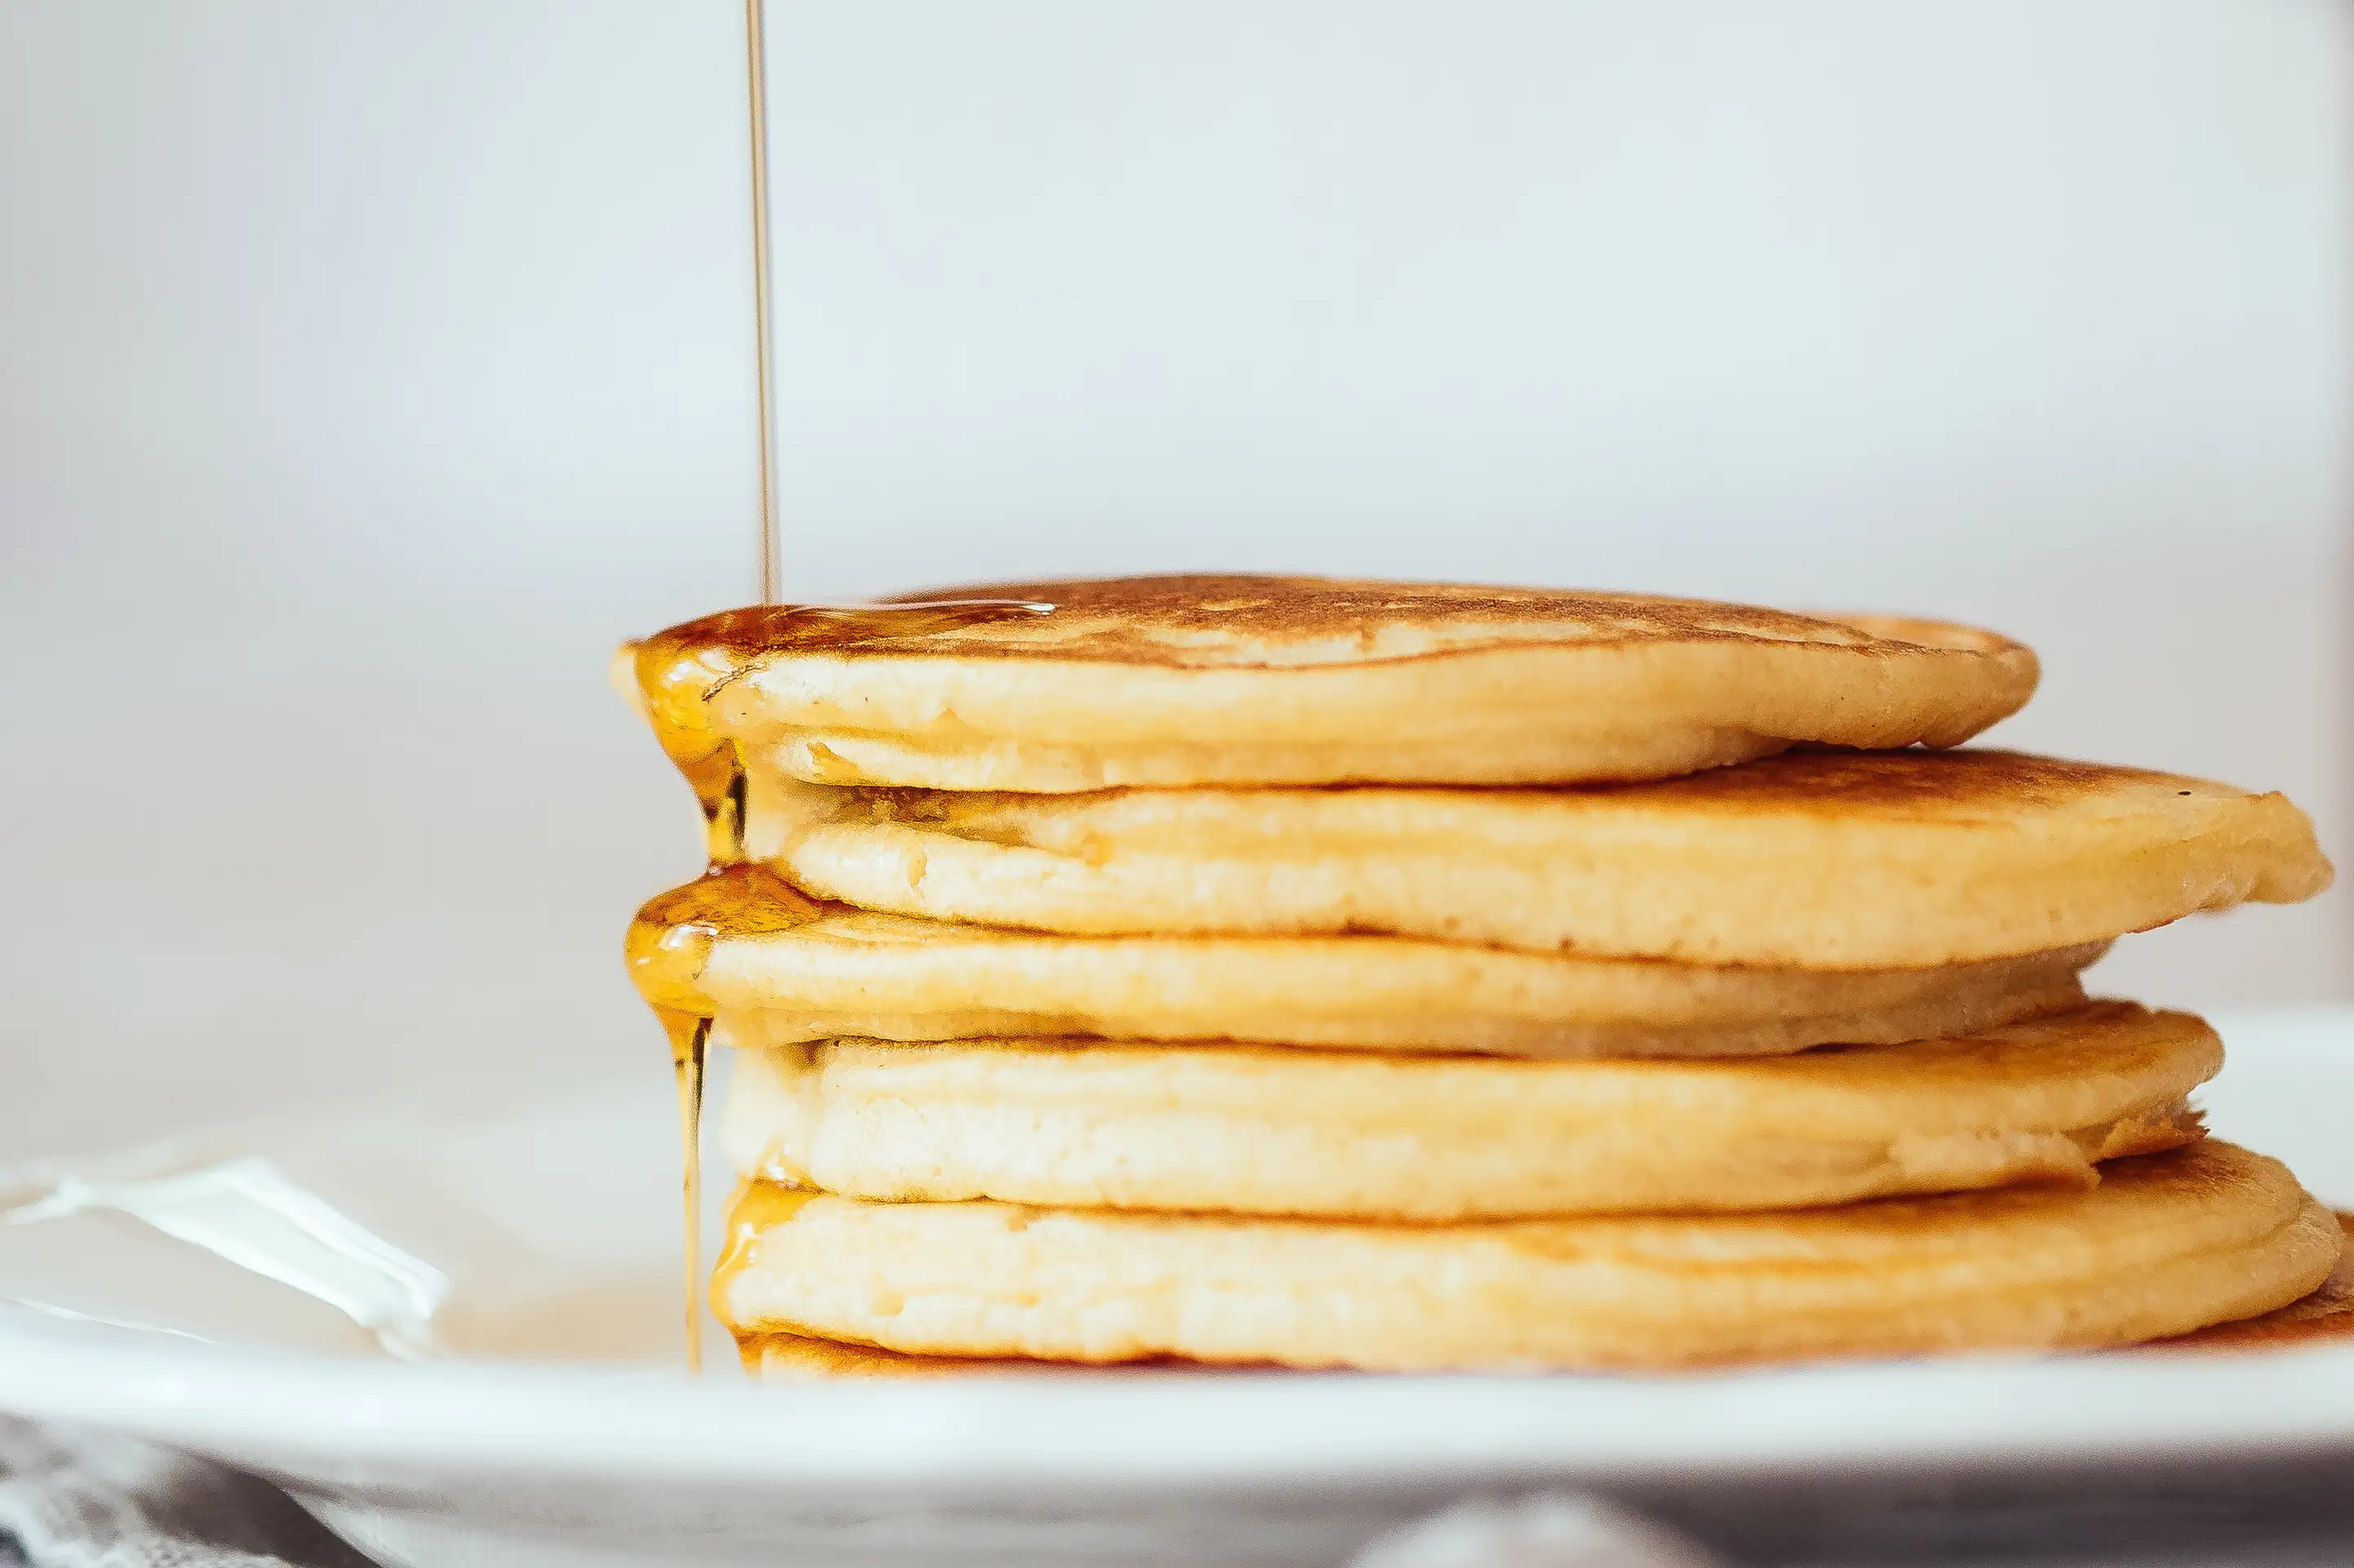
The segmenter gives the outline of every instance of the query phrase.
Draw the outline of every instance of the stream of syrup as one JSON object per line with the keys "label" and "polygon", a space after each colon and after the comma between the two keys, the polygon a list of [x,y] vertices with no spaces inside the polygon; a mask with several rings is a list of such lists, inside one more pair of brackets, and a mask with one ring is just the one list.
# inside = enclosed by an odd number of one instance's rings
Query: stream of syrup
{"label": "stream of syrup", "polygon": [[734,741],[713,727],[709,700],[769,656],[851,650],[984,623],[1052,613],[1051,604],[1008,599],[966,599],[864,605],[766,605],[721,612],[658,633],[638,646],[631,656],[648,718],[663,748],[694,789],[706,823],[707,868],[704,877],[652,899],[639,910],[627,934],[626,957],[631,978],[662,1022],[671,1046],[681,1116],[687,1362],[691,1372],[701,1370],[700,1122],[713,1006],[699,983],[718,938],[778,933],[818,917],[821,909],[767,867],[746,860],[744,842],[745,765]]}
{"label": "stream of syrup", "polygon": [[630,973],[661,1021],[671,1045],[681,1116],[687,1364],[700,1372],[700,1125],[713,1008],[696,985],[718,937],[770,934],[814,918],[818,907],[765,868],[746,863],[743,832],[747,780],[738,748],[710,723],[709,699],[769,656],[796,652],[832,651],[1052,611],[1052,605],[1005,599],[960,599],[876,605],[782,604],[780,534],[776,508],[763,0],[745,0],[747,120],[749,155],[759,526],[759,606],[710,615],[659,633],[634,649],[634,671],[656,738],[694,790],[705,820],[708,870],[702,879],[649,901],[636,915],[626,940]]}

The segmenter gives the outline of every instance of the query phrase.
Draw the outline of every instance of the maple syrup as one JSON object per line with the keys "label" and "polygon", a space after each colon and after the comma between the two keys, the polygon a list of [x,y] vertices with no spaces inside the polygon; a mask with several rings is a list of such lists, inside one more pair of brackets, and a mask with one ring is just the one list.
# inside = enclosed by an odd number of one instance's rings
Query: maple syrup
{"label": "maple syrup", "polygon": [[784,932],[820,917],[824,906],[799,892],[769,868],[755,863],[714,864],[702,877],[649,900],[633,917],[625,942],[625,957],[631,980],[670,1028],[670,1014],[707,1018],[714,1010],[696,986],[719,936],[748,937]]}
{"label": "maple syrup", "polygon": [[701,1188],[700,1127],[710,1020],[658,1008],[657,1012],[671,1040],[678,1093],[684,1157],[682,1188],[684,1216],[684,1316],[688,1372],[698,1376],[702,1369],[699,1280]]}
{"label": "maple syrup", "polygon": [[710,831],[711,859],[724,863],[742,858],[743,765],[733,741],[713,731],[706,706],[710,698],[766,658],[779,653],[843,650],[996,621],[1053,613],[1053,605],[1025,600],[979,599],[861,605],[771,604],[718,612],[659,632],[635,648],[634,670],[657,740],[693,789]]}
{"label": "maple syrup", "polygon": [[708,698],[770,653],[855,646],[1016,617],[1051,613],[1053,605],[982,599],[864,605],[781,604],[781,544],[775,503],[764,25],[764,0],[745,0],[758,450],[760,606],[710,615],[659,633],[631,651],[634,674],[657,740],[693,789],[705,820],[708,871],[703,879],[650,900],[632,921],[626,946],[630,971],[670,1038],[679,1096],[684,1148],[688,1365],[699,1372],[700,1116],[712,1016],[695,985],[720,932],[748,934],[786,929],[813,917],[818,908],[770,873],[743,863],[747,774],[734,741],[713,731],[707,711]]}
{"label": "maple syrup", "polygon": [[789,929],[817,917],[822,908],[763,866],[714,863],[702,878],[649,900],[632,920],[625,943],[625,959],[632,980],[662,1023],[671,1045],[681,1116],[687,1358],[690,1372],[700,1372],[700,1125],[712,1009],[695,985],[720,935],[755,935]]}
{"label": "maple syrup", "polygon": [[821,1194],[813,1191],[764,1180],[748,1178],[739,1180],[731,1197],[726,1221],[725,1241],[710,1281],[715,1300],[724,1296],[728,1281],[754,1260],[757,1240],[765,1232],[787,1221],[802,1207]]}
{"label": "maple syrup", "polygon": [[[761,1234],[785,1222],[808,1202],[820,1196],[818,1192],[758,1178],[741,1178],[732,1192],[725,1221],[725,1239],[710,1279],[710,1294],[716,1308],[726,1300],[732,1278],[754,1260]],[[748,1371],[757,1373],[761,1330],[745,1331],[730,1321],[727,1325]]]}
{"label": "maple syrup", "polygon": [[768,197],[764,0],[745,0],[747,84],[751,225],[759,521],[760,524],[759,580],[761,603],[773,605],[781,599],[781,558],[774,496],[775,434],[771,413],[772,355],[769,296],[769,230]]}
{"label": "maple syrup", "polygon": [[633,650],[633,669],[656,739],[694,790],[705,820],[709,864],[704,877],[649,900],[631,921],[624,949],[631,978],[661,1021],[670,1042],[678,1090],[683,1145],[687,1353],[689,1371],[700,1372],[700,1124],[712,1008],[697,983],[720,935],[752,936],[787,930],[818,917],[822,909],[767,867],[746,861],[744,841],[747,774],[735,741],[714,731],[708,717],[708,699],[765,658],[781,652],[851,649],[1007,619],[1050,614],[1053,605],[1009,599],[960,599],[869,605],[766,605],[720,612],[660,632]]}

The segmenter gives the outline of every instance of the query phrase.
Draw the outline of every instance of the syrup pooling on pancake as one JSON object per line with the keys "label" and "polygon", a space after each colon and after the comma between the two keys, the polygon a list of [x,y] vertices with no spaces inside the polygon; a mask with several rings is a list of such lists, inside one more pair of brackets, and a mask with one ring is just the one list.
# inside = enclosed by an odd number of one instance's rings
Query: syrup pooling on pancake
{"label": "syrup pooling on pancake", "polygon": [[696,985],[720,938],[758,937],[788,931],[819,919],[827,911],[765,866],[748,863],[713,865],[700,879],[656,896],[642,906],[631,923],[624,948],[630,973],[643,998],[659,1012],[708,1017],[713,1010]]}
{"label": "syrup pooling on pancake", "polygon": [[1048,616],[1055,607],[1035,599],[959,599],[866,605],[766,605],[719,612],[662,631],[635,647],[632,663],[650,724],[665,753],[686,778],[713,832],[713,859],[731,861],[740,853],[743,773],[734,743],[712,730],[705,705],[711,696],[769,656],[788,652],[843,651],[1012,619]]}

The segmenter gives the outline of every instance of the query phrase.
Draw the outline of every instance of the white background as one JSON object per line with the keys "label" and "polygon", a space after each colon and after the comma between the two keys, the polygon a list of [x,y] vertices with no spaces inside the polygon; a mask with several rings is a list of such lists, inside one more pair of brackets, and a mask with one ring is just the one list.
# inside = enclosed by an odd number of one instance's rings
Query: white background
{"label": "white background", "polygon": [[[2343,854],[2349,834],[2349,13],[2327,0],[967,1],[771,0],[781,472],[792,592],[818,597],[999,574],[1235,567],[1585,583],[1979,617],[2041,649],[2045,693],[2003,739],[2289,789]],[[750,594],[752,487],[740,14],[731,0],[0,1],[0,637],[12,706],[0,777],[0,1156],[133,1136],[249,1104],[451,1079],[470,1063],[665,1066],[617,964],[628,909],[695,867],[692,807],[602,683],[612,641]],[[2354,994],[2346,895],[2135,938],[2104,972],[2111,988],[2164,1001],[2268,1003]]]}

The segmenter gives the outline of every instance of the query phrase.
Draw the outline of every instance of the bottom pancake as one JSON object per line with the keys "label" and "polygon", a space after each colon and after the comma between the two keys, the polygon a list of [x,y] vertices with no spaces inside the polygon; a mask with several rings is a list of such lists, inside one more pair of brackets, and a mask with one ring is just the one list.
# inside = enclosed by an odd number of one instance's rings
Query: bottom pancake
{"label": "bottom pancake", "polygon": [[2337,1267],[2317,1289],[2281,1308],[2249,1319],[2219,1323],[2190,1333],[2155,1342],[2151,1350],[2211,1350],[2285,1349],[2354,1339],[2354,1214],[2341,1211],[2336,1216],[2349,1244]]}
{"label": "bottom pancake", "polygon": [[[1076,1364],[1010,1357],[990,1358],[919,1355],[790,1333],[748,1335],[738,1346],[747,1373],[762,1379],[895,1378],[980,1375],[1101,1375],[1138,1370],[1235,1371],[1172,1359],[1108,1365]],[[2340,1211],[2337,1218],[2349,1243],[2338,1266],[2317,1289],[2274,1311],[2126,1348],[2129,1351],[2278,1351],[2354,1340],[2354,1215]]]}
{"label": "bottom pancake", "polygon": [[880,1203],[755,1185],[739,1199],[730,1249],[713,1285],[714,1308],[738,1335],[786,1334],[928,1355],[1108,1363],[1171,1357],[1206,1362],[1414,1371],[1645,1370],[1755,1361],[2119,1345],[2162,1338],[2280,1308],[2317,1289],[2339,1260],[2338,1225],[2278,1162],[2212,1140],[2169,1153],[2115,1162],[2094,1190],[2037,1186],[1785,1214],[1573,1219],[1427,1226],[1042,1210],[993,1202]]}
{"label": "bottom pancake", "polygon": [[[989,1358],[918,1355],[789,1333],[749,1335],[738,1344],[746,1372],[761,1379],[894,1378],[981,1375],[1105,1375],[1134,1371],[1236,1371],[1172,1359],[1108,1365],[1077,1364],[1011,1357]],[[2337,1218],[2349,1243],[2338,1266],[2317,1290],[2273,1311],[2125,1348],[2118,1352],[2192,1351],[2222,1352],[2289,1350],[2354,1340],[2354,1215],[2340,1211]]]}

